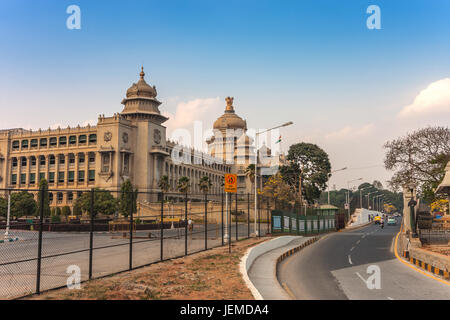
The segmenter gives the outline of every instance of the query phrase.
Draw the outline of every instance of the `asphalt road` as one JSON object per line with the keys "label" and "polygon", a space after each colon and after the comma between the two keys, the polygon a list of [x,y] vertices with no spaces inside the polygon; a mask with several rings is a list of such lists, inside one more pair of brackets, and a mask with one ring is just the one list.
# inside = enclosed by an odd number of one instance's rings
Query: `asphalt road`
{"label": "asphalt road", "polygon": [[278,278],[280,282],[294,299],[329,300],[360,299],[365,300],[371,300],[450,299],[450,285],[445,284],[424,275],[405,265],[396,258],[394,252],[394,239],[400,228],[400,222],[395,226],[385,226],[382,230],[379,225],[370,225],[353,231],[333,233],[286,259],[278,267]]}

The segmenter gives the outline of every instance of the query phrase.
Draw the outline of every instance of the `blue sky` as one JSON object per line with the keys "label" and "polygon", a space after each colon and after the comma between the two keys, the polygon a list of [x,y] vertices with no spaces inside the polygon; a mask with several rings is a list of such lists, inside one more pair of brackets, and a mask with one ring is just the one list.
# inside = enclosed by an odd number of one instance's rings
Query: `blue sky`
{"label": "blue sky", "polygon": [[[147,81],[157,87],[162,110],[173,117],[168,129],[187,124],[176,118],[178,109],[193,103],[200,108],[194,119],[209,123],[221,114],[226,96],[234,96],[236,110],[248,123],[249,127],[264,128],[290,120],[296,124],[283,132],[283,148],[294,142],[305,141],[317,143],[329,153],[334,168],[347,166],[353,169],[333,177],[331,182],[339,187],[356,178],[388,180],[391,175],[382,168],[384,142],[408,131],[428,125],[448,125],[450,121],[450,101],[440,99],[438,107],[413,106],[419,111],[407,117],[398,117],[401,110],[412,104],[418,95],[432,84],[450,77],[450,2],[445,0],[337,1],[249,1],[99,1],[1,0],[0,5],[0,78],[0,127],[46,128],[58,124],[66,126],[95,120],[99,114],[110,115],[123,109],[120,102],[131,83],[137,80],[140,66],[144,64]],[[81,30],[67,30],[66,25],[66,7],[76,3],[81,9]],[[370,30],[366,28],[367,8],[372,3],[381,8],[381,30]]]}

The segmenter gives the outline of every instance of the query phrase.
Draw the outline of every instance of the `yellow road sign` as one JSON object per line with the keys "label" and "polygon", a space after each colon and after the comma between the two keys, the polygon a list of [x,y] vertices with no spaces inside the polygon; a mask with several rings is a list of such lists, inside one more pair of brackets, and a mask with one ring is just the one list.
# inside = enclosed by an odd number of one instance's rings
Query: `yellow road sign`
{"label": "yellow road sign", "polygon": [[237,193],[237,175],[235,174],[225,174],[225,183],[224,188],[225,186],[225,192],[233,193]]}

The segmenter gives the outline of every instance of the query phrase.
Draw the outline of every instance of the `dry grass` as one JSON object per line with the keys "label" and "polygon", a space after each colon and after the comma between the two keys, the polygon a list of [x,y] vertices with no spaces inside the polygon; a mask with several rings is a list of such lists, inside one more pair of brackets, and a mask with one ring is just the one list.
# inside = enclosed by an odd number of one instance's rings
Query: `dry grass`
{"label": "dry grass", "polygon": [[74,300],[135,300],[182,299],[205,300],[219,299],[232,300],[236,299],[243,300],[253,300],[253,296],[245,284],[239,271],[240,259],[248,248],[267,239],[266,238],[244,240],[233,244],[231,254],[228,253],[228,247],[217,248],[186,257],[155,264],[147,267],[101,279],[83,283],[81,289],[77,290],[61,289],[47,292],[37,296],[30,297],[29,299]]}

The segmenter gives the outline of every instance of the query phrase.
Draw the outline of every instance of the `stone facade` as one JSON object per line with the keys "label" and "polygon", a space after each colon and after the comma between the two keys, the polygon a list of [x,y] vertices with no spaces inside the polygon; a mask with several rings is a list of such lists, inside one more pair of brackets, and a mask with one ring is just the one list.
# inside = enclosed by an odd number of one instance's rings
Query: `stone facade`
{"label": "stone facade", "polygon": [[125,180],[130,179],[133,185],[141,192],[148,192],[139,194],[139,201],[154,201],[159,191],[158,182],[162,174],[169,177],[170,191],[175,192],[178,179],[182,176],[190,177],[191,184],[191,192],[200,194],[198,183],[202,176],[208,176],[213,184],[210,192],[220,194],[224,175],[233,171],[232,165],[215,161],[207,154],[191,150],[190,161],[179,163],[172,160],[172,152],[178,152],[177,144],[166,139],[166,127],[162,124],[168,119],[160,113],[159,107],[161,103],[156,98],[156,88],[148,85],[144,79],[145,74],[142,68],[139,81],[129,88],[123,101],[124,110],[109,117],[100,115],[96,126],[30,131],[22,129],[9,129],[0,131],[0,189],[12,188],[17,189],[37,189],[41,178],[47,179],[51,193],[51,206],[71,205],[81,192],[97,187],[117,192]]}

